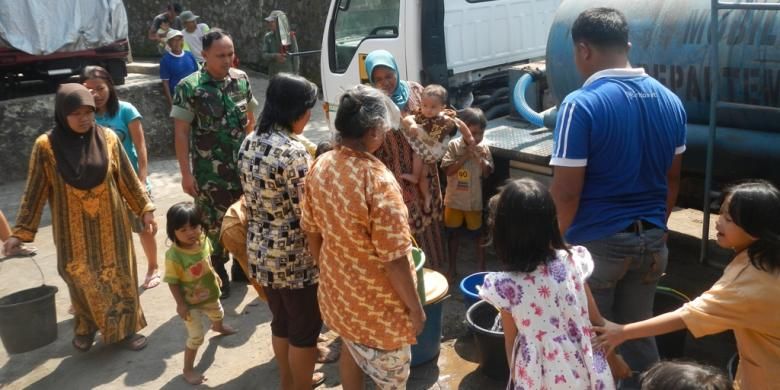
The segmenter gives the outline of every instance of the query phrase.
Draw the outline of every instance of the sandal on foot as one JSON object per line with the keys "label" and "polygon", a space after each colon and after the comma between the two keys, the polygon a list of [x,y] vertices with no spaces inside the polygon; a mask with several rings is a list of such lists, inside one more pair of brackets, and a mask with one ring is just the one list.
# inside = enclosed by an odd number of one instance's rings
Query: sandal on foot
{"label": "sandal on foot", "polygon": [[127,349],[133,351],[138,351],[144,349],[147,345],[148,341],[146,337],[142,335],[138,334],[134,334],[127,337],[122,341],[122,346]]}
{"label": "sandal on foot", "polygon": [[37,248],[28,245],[22,244],[18,244],[20,245],[15,246],[11,252],[12,253],[5,253],[5,256],[1,259],[9,259],[23,257],[31,257],[37,255]]}
{"label": "sandal on foot", "polygon": [[159,272],[155,272],[155,273],[146,277],[143,286],[142,284],[142,288],[146,289],[150,289],[158,286],[161,282],[161,278]]}
{"label": "sandal on foot", "polygon": [[72,339],[72,343],[73,347],[82,352],[86,352],[90,350],[94,342],[95,334],[90,335],[77,335]]}
{"label": "sandal on foot", "polygon": [[326,378],[324,373],[320,372],[314,372],[312,376],[312,388],[316,388],[324,384]]}

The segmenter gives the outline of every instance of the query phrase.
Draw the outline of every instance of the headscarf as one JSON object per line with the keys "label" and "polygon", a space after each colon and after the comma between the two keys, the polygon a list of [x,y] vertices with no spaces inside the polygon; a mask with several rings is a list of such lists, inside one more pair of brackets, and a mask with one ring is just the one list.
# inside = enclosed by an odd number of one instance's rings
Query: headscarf
{"label": "headscarf", "polygon": [[395,90],[392,93],[390,97],[392,100],[400,110],[404,110],[407,104],[410,92],[409,86],[407,82],[400,79],[397,64],[392,54],[386,50],[374,50],[365,58],[365,65],[369,79],[372,85],[374,85],[373,74],[373,70],[378,66],[384,66],[391,69],[395,72],[397,83]]}
{"label": "headscarf", "polygon": [[94,99],[89,91],[82,84],[69,83],[60,86],[55,97],[55,126],[48,134],[56,163],[57,171],[66,183],[79,189],[85,190],[93,188],[103,182],[107,173],[108,161],[106,142],[103,134],[94,123],[91,129],[85,133],[77,133],[68,126],[67,116],[82,106],[95,107]]}

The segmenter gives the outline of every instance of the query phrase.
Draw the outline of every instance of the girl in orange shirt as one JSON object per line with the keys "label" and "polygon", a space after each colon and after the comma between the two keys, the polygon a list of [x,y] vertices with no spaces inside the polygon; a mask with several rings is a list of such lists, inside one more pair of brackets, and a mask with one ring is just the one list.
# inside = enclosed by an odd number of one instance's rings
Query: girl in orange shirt
{"label": "girl in orange shirt", "polygon": [[621,325],[608,322],[602,327],[593,327],[599,335],[596,339],[596,346],[613,348],[627,340],[664,334],[687,328],[696,338],[733,329],[737,340],[740,362],[734,385],[735,389],[780,389],[780,310],[780,252],[780,191],[767,181],[752,181],[737,185],[727,190],[716,227],[718,244],[722,247],[733,249],[737,254],[724,270],[723,276],[707,291],[693,301],[673,312],[631,324]]}

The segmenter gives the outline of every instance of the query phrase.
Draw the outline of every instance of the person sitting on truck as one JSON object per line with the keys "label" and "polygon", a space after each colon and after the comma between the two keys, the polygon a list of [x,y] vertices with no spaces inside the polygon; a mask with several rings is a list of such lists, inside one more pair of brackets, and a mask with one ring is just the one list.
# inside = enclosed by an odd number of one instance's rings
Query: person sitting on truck
{"label": "person sitting on truck", "polygon": [[164,54],[160,62],[160,76],[163,86],[163,93],[165,96],[169,107],[172,107],[172,97],[174,93],[176,85],[184,78],[197,71],[199,67],[194,54],[183,50],[184,41],[182,32],[177,30],[170,30],[166,41],[170,50]]}
{"label": "person sitting on truck", "polygon": [[[164,23],[167,22],[169,27],[178,30],[182,30],[181,20],[177,17],[182,11],[183,9],[181,5],[177,3],[169,3],[166,7],[165,11],[154,18],[151,24],[147,35],[149,39],[156,42],[164,42],[165,36],[159,36],[158,30],[160,30]],[[160,54],[164,54],[164,44],[160,50]]]}
{"label": "person sitting on truck", "polygon": [[448,146],[450,138],[460,129],[466,144],[470,146],[474,145],[474,138],[471,133],[468,126],[458,119],[454,110],[447,109],[447,90],[440,85],[433,84],[425,87],[423,91],[420,110],[411,115],[406,116],[403,120],[403,133],[413,150],[412,172],[401,174],[402,179],[417,185],[423,197],[423,204],[424,212],[430,213],[431,199],[427,174],[423,172],[424,162],[428,164],[434,164],[441,160]]}
{"label": "person sitting on truck", "polygon": [[195,58],[199,64],[203,64],[205,61],[202,54],[203,47],[202,44],[202,38],[210,30],[208,25],[204,23],[196,23],[199,17],[189,10],[181,13],[179,16],[183,24],[183,30],[181,31],[184,39],[184,50],[190,52]]}
{"label": "person sitting on truck", "polygon": [[444,201],[444,224],[448,230],[449,268],[449,278],[455,281],[457,273],[456,266],[457,252],[459,243],[460,229],[464,224],[473,239],[480,271],[485,271],[484,249],[481,243],[482,210],[483,206],[482,195],[482,184],[481,180],[492,173],[494,165],[489,148],[481,143],[487,123],[484,113],[479,108],[467,108],[460,113],[461,119],[469,128],[474,140],[473,145],[468,145],[463,138],[455,139],[450,141],[441,163],[441,167],[447,176],[447,185]]}
{"label": "person sitting on truck", "polygon": [[[588,281],[600,310],[607,319],[626,323],[644,320],[651,316],[657,283],[667,265],[666,223],[677,197],[682,156],[685,150],[686,114],[679,98],[640,68],[632,68],[628,60],[629,32],[625,16],[617,10],[609,8],[593,8],[580,13],[571,29],[576,67],[585,82],[582,87],[566,96],[559,108],[550,163],[554,168],[551,190],[556,202],[559,226],[569,244],[586,246],[595,260],[595,270]],[[634,371],[643,371],[660,359],[654,338],[649,337],[624,344],[620,351]]]}
{"label": "person sitting on truck", "polygon": [[[393,129],[386,134],[384,144],[374,153],[393,173],[401,186],[403,197],[409,213],[409,224],[415,239],[425,253],[432,266],[438,266],[445,256],[440,222],[442,218],[442,200],[439,176],[436,164],[429,164],[425,171],[428,176],[431,198],[430,212],[424,212],[423,201],[417,185],[402,180],[401,175],[411,170],[414,151],[400,130]],[[412,81],[399,80],[398,66],[392,54],[385,50],[374,50],[367,55],[365,62],[366,70],[371,84],[389,96],[402,115],[408,115],[419,109],[423,88],[420,84]]]}

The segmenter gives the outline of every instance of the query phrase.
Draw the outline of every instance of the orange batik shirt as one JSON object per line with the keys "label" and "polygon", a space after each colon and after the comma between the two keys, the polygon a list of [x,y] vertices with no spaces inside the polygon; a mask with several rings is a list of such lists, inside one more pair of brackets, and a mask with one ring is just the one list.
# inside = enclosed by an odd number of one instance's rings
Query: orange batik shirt
{"label": "orange batik shirt", "polygon": [[[399,185],[391,172],[373,155],[342,147],[318,157],[306,177],[305,192],[301,207],[302,211],[301,225],[305,231],[322,234],[323,242],[319,258],[320,276],[318,299],[323,320],[330,328],[347,340],[378,349],[393,350],[416,342],[409,313],[387,278],[384,264],[403,256],[410,258],[411,243],[407,209],[403,201]],[[414,276],[413,262],[409,259],[409,272]]]}

